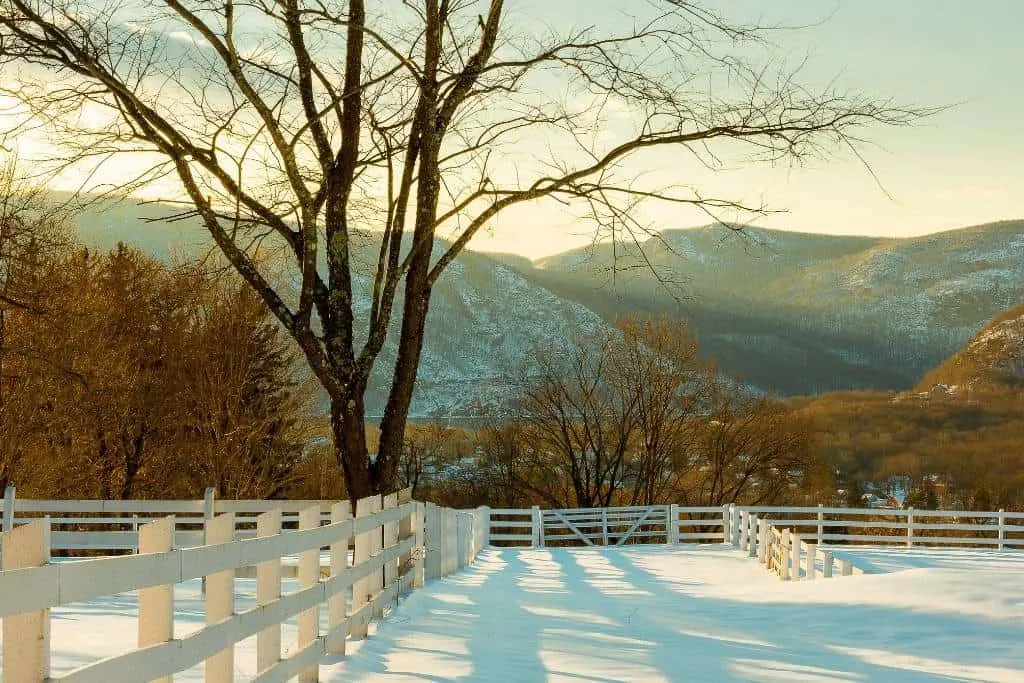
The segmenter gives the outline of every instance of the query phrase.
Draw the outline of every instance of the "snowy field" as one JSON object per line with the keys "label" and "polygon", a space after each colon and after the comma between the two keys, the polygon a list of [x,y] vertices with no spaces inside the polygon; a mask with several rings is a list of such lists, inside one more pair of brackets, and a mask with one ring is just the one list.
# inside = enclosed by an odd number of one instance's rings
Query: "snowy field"
{"label": "snowy field", "polygon": [[[915,550],[907,561],[889,560],[890,573],[785,584],[734,549],[720,546],[650,546],[621,549],[485,550],[474,568],[436,583],[405,601],[357,653],[328,671],[339,681],[671,681],[1024,681],[1024,554]],[[905,555],[903,549],[850,551],[855,561]]]}
{"label": "snowy field", "polygon": [[[501,681],[1024,681],[1024,553],[898,549],[834,549],[874,574],[798,583],[783,583],[734,548],[722,546],[649,546],[618,549],[484,550],[473,568],[433,583],[405,599],[363,643],[350,643],[348,658],[322,664],[322,681]],[[53,675],[132,648],[136,639],[135,594],[54,609],[52,627]],[[204,622],[198,581],[176,586],[178,636],[198,628]],[[236,679],[249,680],[255,672],[255,638],[237,647]],[[254,605],[254,580],[237,579],[238,610]],[[285,625],[283,640],[286,651],[296,647],[293,623]],[[202,681],[202,666],[175,677],[176,681]],[[284,590],[294,590],[294,582],[285,581]]]}

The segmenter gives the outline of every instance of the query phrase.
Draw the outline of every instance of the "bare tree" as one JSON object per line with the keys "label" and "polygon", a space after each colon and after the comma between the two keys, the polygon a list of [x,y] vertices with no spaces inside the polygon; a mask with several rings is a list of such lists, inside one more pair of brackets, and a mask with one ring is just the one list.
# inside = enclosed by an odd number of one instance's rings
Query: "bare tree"
{"label": "bare tree", "polygon": [[527,379],[519,405],[526,428],[525,437],[533,463],[532,470],[544,477],[532,483],[555,507],[605,507],[610,505],[620,487],[638,423],[638,395],[616,381],[616,363],[621,347],[615,334],[611,333],[594,340],[577,338],[566,354],[549,350],[538,354],[540,372],[534,377]]}
{"label": "bare tree", "polygon": [[720,384],[712,366],[698,359],[698,345],[683,324],[664,319],[642,321],[635,318],[618,322],[623,335],[615,361],[618,368],[615,381],[621,392],[635,396],[636,427],[632,453],[626,467],[631,486],[631,504],[652,505],[672,499],[688,469],[693,455],[693,444],[700,425],[699,417],[708,410]]}
{"label": "bare tree", "polygon": [[[135,3],[93,3],[86,0],[0,0],[0,58],[13,74],[3,92],[31,110],[21,127],[45,126],[61,145],[61,169],[75,168],[93,180],[124,159],[140,159],[137,172],[116,189],[127,192],[156,181],[174,180],[189,214],[198,216],[220,250],[288,331],[330,397],[334,445],[352,497],[390,489],[395,481],[433,285],[474,236],[512,207],[532,202],[561,201],[591,220],[597,234],[638,241],[650,228],[640,217],[643,203],[693,207],[717,216],[720,210],[762,211],[723,197],[706,197],[684,180],[665,186],[639,172],[650,150],[668,147],[717,168],[721,149],[747,148],[762,159],[795,159],[858,141],[862,130],[874,124],[904,124],[924,113],[829,89],[811,92],[773,59],[762,27],[733,25],[695,0],[653,0],[613,26],[564,29],[516,26],[503,0],[327,1],[319,0],[158,0]],[[388,335],[398,338],[376,459],[368,456],[363,395]],[[274,250],[288,265],[288,285],[278,286],[254,255],[257,248]]]}
{"label": "bare tree", "polygon": [[12,158],[0,168],[0,433],[5,435],[0,441],[0,489],[11,483],[19,461],[25,454],[24,435],[31,432],[45,417],[31,395],[39,390],[39,378],[26,371],[26,361],[49,360],[36,358],[35,349],[20,328],[24,327],[18,318],[32,318],[32,327],[38,334],[40,318],[48,311],[57,286],[48,275],[68,242],[64,224],[47,210],[41,188],[24,182],[18,171],[17,160]]}
{"label": "bare tree", "polygon": [[807,473],[816,463],[811,450],[811,429],[807,420],[798,416],[786,405],[768,398],[746,398],[723,393],[714,409],[702,423],[694,443],[694,462],[678,495],[684,505],[715,506],[737,501],[752,504],[780,503],[793,496]]}

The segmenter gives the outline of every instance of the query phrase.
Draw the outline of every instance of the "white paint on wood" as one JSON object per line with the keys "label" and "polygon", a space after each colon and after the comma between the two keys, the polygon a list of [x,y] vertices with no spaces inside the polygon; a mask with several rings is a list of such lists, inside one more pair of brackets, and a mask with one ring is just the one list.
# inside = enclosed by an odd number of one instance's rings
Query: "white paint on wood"
{"label": "white paint on wood", "polygon": [[997,546],[998,551],[1003,551],[1005,547],[1006,519],[1006,514],[1004,509],[1000,508],[998,511],[997,525],[998,523],[997,536],[998,543]]}
{"label": "white paint on wood", "polygon": [[[173,593],[174,583],[169,583],[138,590],[138,647],[142,648],[172,640],[174,610]],[[174,538],[175,521],[172,516],[140,526],[138,534],[139,541],[138,550],[139,554],[162,553],[172,550]],[[170,683],[172,677],[161,677],[154,680],[160,683]]]}
{"label": "white paint on wood", "polygon": [[[12,683],[40,683],[48,678],[50,669],[50,633],[49,608],[5,617],[2,626],[3,665],[1,678]],[[45,566],[50,560],[50,524],[48,518],[14,528],[3,535],[3,552],[1,569],[5,572],[20,569]]]}
{"label": "white paint on wood", "polygon": [[791,576],[790,570],[793,551],[791,540],[791,531],[787,528],[782,531],[781,543],[782,549],[781,568],[780,577],[784,580],[789,580]]}
{"label": "white paint on wood", "polygon": [[[257,564],[257,606],[267,606],[281,597],[281,558],[274,558]],[[281,624],[277,623],[262,630],[257,634],[257,671],[262,672],[277,664],[281,658]],[[278,536],[281,532],[281,510],[277,509],[263,513],[256,518],[256,537],[264,538]]]}
{"label": "white paint on wood", "polygon": [[[299,554],[298,584],[299,590],[314,587],[319,582],[320,560],[320,547],[316,546]],[[297,648],[300,652],[319,638],[319,609],[315,606],[300,613],[297,620]],[[299,530],[314,529],[320,527],[320,515],[319,504],[307,508],[299,513]],[[299,683],[316,683],[319,678],[319,666],[315,665],[299,671]]]}
{"label": "white paint on wood", "polygon": [[[345,622],[346,594],[347,584],[329,599],[328,610],[328,633],[326,641],[327,652],[338,655],[344,655],[346,651],[346,629],[338,629]],[[337,577],[348,569],[348,551],[350,539],[347,537],[330,545],[330,573],[332,577]],[[331,523],[335,524],[348,521],[351,516],[348,500],[333,504],[331,510]]]}
{"label": "white paint on wood", "polygon": [[817,544],[820,545],[823,543],[824,519],[824,507],[822,503],[818,505],[817,519],[818,523],[817,530]]}
{"label": "white paint on wood", "polygon": [[[399,536],[399,520],[397,520],[383,525],[382,536],[382,549],[392,547],[397,543]],[[389,586],[397,580],[398,576],[398,560],[385,564],[383,571],[383,581],[381,588],[385,586]],[[396,492],[383,497],[382,502],[382,508],[385,510],[391,510],[397,508],[398,504],[398,497]],[[383,611],[375,616],[382,617]]]}
{"label": "white paint on wood", "polygon": [[812,580],[816,578],[817,569],[816,568],[816,561],[817,545],[815,544],[805,543],[804,546],[806,550],[805,575],[807,579]]}
{"label": "white paint on wood", "polygon": [[[234,608],[233,591],[234,573],[232,569],[211,574],[206,577],[205,618],[207,625],[214,624],[232,616]],[[206,659],[205,666],[205,683],[233,683],[234,647],[233,642],[220,652]],[[233,513],[226,513],[206,521],[205,540],[207,546],[228,543],[234,538],[235,521]]]}
{"label": "white paint on wood", "polygon": [[425,584],[427,551],[425,531],[426,505],[421,502],[417,502],[413,518],[413,526],[414,542],[413,557],[414,565],[413,588],[421,587]]}
{"label": "white paint on wood", "polygon": [[[357,534],[354,539],[354,556],[353,563],[355,567],[364,563],[370,558],[372,551],[372,531]],[[361,579],[353,583],[353,591],[351,605],[351,609],[353,613],[368,602],[371,595],[371,581],[367,579]],[[355,507],[355,516],[357,520],[371,516],[375,510],[375,502],[380,497],[369,497],[357,501]],[[364,624],[353,628],[351,633],[354,638],[364,638],[367,634],[367,630]]]}

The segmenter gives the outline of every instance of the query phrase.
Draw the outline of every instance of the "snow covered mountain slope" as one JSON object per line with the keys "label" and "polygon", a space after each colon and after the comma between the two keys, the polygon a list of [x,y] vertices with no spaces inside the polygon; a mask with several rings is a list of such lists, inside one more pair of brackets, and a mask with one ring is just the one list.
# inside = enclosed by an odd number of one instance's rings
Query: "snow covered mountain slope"
{"label": "snow covered mountain slope", "polygon": [[[714,357],[721,371],[760,389],[792,395],[853,388],[910,389],[927,372],[960,349],[999,312],[1024,301],[1024,221],[1009,221],[903,240],[796,233],[746,227],[742,235],[721,226],[665,231],[640,246],[600,244],[533,262],[518,256],[466,252],[436,284],[413,409],[414,416],[466,415],[474,404],[496,405],[508,398],[513,380],[528,371],[535,349],[566,346],[573,334],[588,334],[627,314],[683,316],[696,331],[705,355]],[[201,230],[182,223],[153,222],[167,207],[116,205],[78,218],[83,238],[90,245],[105,249],[124,239],[166,259],[177,250],[194,251],[206,240]],[[395,351],[392,334],[372,381],[367,404],[371,416],[382,412]],[[357,310],[368,313],[369,274],[377,253],[369,247],[361,258],[367,275],[357,276]]]}
{"label": "snow covered mountain slope", "polygon": [[947,385],[953,393],[966,389],[1004,389],[1024,386],[1024,304],[1003,312],[971,339],[966,346],[927,375],[917,389],[924,391],[937,384]]}

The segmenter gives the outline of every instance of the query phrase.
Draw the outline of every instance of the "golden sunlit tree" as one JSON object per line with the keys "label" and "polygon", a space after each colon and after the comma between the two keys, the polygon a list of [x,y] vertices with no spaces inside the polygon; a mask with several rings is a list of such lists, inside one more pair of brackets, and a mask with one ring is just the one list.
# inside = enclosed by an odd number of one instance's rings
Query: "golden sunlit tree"
{"label": "golden sunlit tree", "polygon": [[[657,228],[644,221],[644,205],[758,213],[734,198],[706,196],[685,176],[666,183],[641,172],[657,149],[717,167],[724,153],[745,152],[764,160],[798,159],[856,144],[870,126],[906,124],[924,112],[832,88],[809,89],[773,54],[768,27],[732,24],[696,0],[662,0],[628,4],[627,16],[605,26],[555,27],[543,16],[515,17],[503,0],[160,0],[119,3],[84,0],[0,0],[0,46],[6,94],[29,112],[11,133],[39,126],[49,131],[64,172],[75,167],[98,183],[133,158],[133,177],[113,183],[123,192],[155,182],[172,186],[232,265],[293,338],[330,399],[334,447],[352,497],[394,488],[434,284],[471,240],[514,206],[555,201],[589,222],[597,236],[636,240]],[[388,337],[397,347],[375,458],[366,445],[364,394]],[[257,248],[280,255],[273,268],[285,270],[284,286],[256,256]]]}

